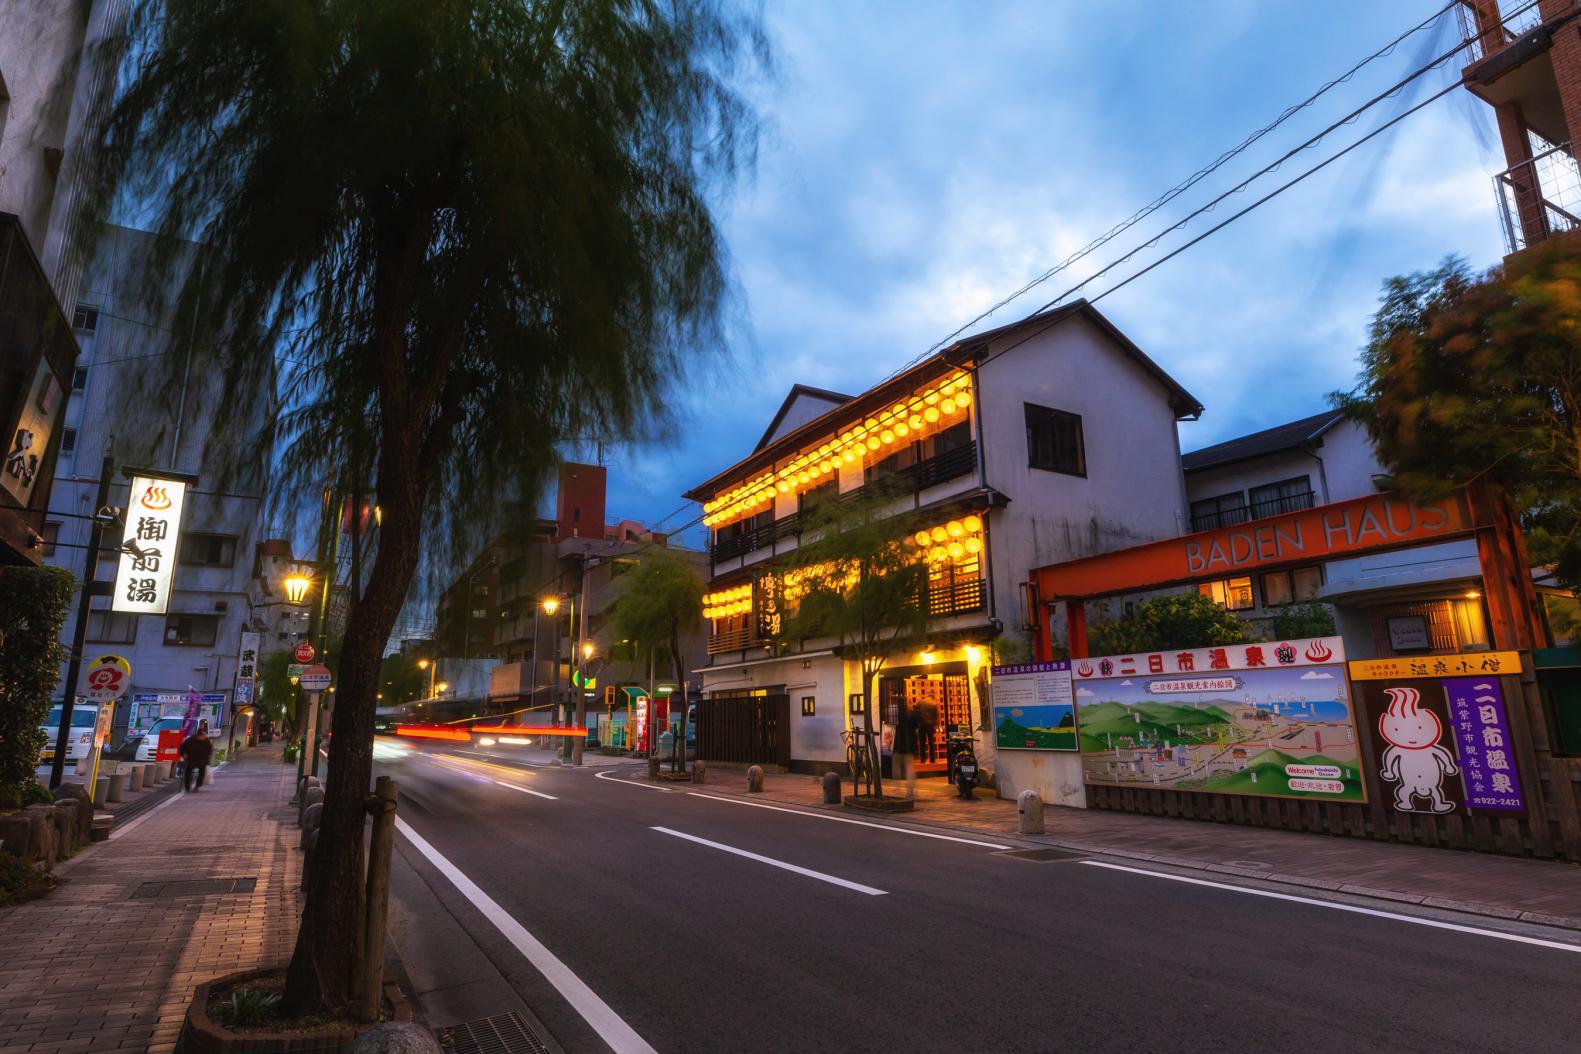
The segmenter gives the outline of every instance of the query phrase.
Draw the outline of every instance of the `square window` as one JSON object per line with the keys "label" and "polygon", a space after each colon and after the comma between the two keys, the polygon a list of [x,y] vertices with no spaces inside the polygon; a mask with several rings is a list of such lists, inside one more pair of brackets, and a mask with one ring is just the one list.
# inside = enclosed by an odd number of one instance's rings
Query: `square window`
{"label": "square window", "polygon": [[1075,414],[1027,403],[1025,409],[1029,467],[1078,476],[1086,476],[1084,440],[1081,417]]}
{"label": "square window", "polygon": [[1264,605],[1270,607],[1291,603],[1294,598],[1291,581],[1291,573],[1286,571],[1268,573],[1261,576],[1262,597]]}
{"label": "square window", "polygon": [[189,565],[231,567],[235,562],[235,551],[237,539],[233,536],[198,533],[189,533],[182,536],[180,562]]}
{"label": "square window", "polygon": [[1199,593],[1210,598],[1221,607],[1231,611],[1250,610],[1255,604],[1253,590],[1250,577],[1235,578],[1199,584]]}
{"label": "square window", "polygon": [[63,431],[60,452],[63,455],[68,455],[73,453],[76,445],[77,435],[77,430],[68,428]]}
{"label": "square window", "polygon": [[86,333],[95,333],[100,311],[94,307],[90,307],[78,304],[74,309],[72,325],[74,329]]}
{"label": "square window", "polygon": [[815,697],[802,697],[801,702],[801,711],[803,716],[815,716],[815,706],[816,702]]}
{"label": "square window", "polygon": [[57,521],[47,521],[43,527],[42,536],[43,540],[42,549],[43,558],[52,558],[56,552],[58,539],[62,524]]}
{"label": "square window", "polygon": [[1293,598],[1297,600],[1308,600],[1316,597],[1323,582],[1323,574],[1321,566],[1294,569],[1291,573]]}
{"label": "square window", "polygon": [[86,639],[91,642],[102,643],[131,644],[135,642],[137,614],[97,609],[89,612],[86,629]]}
{"label": "square window", "polygon": [[74,368],[72,387],[74,391],[81,391],[85,389],[88,376],[88,369],[84,366],[79,366]]}
{"label": "square window", "polygon": [[212,646],[216,643],[219,618],[213,615],[173,613],[167,615],[164,642],[167,646]]}

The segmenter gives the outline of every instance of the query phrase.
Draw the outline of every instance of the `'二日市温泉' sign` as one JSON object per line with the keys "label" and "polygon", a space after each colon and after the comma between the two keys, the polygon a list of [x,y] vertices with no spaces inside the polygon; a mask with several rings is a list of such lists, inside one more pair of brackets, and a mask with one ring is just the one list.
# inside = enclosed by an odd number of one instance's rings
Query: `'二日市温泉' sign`
{"label": "'\u4e8c\u65e5\u5e02\u6e29\u6cc9' sign", "polygon": [[125,526],[112,603],[113,611],[140,614],[164,614],[167,609],[179,539],[186,484],[180,481],[153,477],[133,476],[129,502],[125,512]]}
{"label": "'\u4e8c\u65e5\u5e02\u6e29\u6cc9' sign", "polygon": [[1156,682],[1154,692],[1175,693],[1208,690],[1234,690],[1238,685],[1222,683],[1233,679],[1220,676],[1221,672],[1324,665],[1344,662],[1343,639],[1336,636],[1288,641],[1263,642],[1206,648],[1181,649],[1077,659],[1072,664],[1074,678],[1078,681],[1116,677],[1171,675],[1198,675],[1186,678],[1190,683],[1177,683],[1179,679]]}

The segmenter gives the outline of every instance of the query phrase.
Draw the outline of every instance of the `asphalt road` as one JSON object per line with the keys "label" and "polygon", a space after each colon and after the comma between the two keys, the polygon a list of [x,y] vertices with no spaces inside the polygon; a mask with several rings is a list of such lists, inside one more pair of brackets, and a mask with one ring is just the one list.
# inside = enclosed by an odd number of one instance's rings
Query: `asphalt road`
{"label": "asphalt road", "polygon": [[962,834],[963,842],[900,832],[902,825],[835,822],[852,816],[713,798],[708,786],[656,788],[627,780],[637,769],[570,770],[488,759],[445,744],[404,744],[406,756],[380,758],[380,771],[399,778],[406,831],[397,844],[567,1051],[974,1051],[1544,1051],[1577,1050],[1581,1010],[1573,995],[1581,949],[1577,934],[1389,904],[1159,868],[1077,858],[1036,862],[1004,855],[993,838]]}

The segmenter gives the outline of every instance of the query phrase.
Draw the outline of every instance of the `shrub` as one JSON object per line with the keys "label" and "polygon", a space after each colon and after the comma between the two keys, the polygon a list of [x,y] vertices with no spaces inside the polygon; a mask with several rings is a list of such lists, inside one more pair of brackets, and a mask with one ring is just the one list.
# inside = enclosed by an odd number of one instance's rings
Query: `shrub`
{"label": "shrub", "polygon": [[1276,606],[1270,609],[1269,640],[1287,640],[1334,635],[1337,631],[1333,610],[1319,601],[1301,601]]}
{"label": "shrub", "polygon": [[234,990],[228,1002],[221,1009],[221,1024],[229,1029],[248,1028],[257,1028],[274,1016],[281,999],[280,991],[257,987]]}
{"label": "shrub", "polygon": [[1234,614],[1221,608],[1209,598],[1196,593],[1158,595],[1138,602],[1132,610],[1119,617],[1093,625],[1089,632],[1089,653],[1093,655],[1121,654],[1168,649],[1194,648],[1243,643],[1255,639],[1250,625]]}
{"label": "shrub", "polygon": [[50,702],[67,650],[59,639],[76,581],[70,572],[54,567],[0,567],[0,788],[10,788],[20,796],[28,785],[35,785],[35,771],[45,737],[39,726],[48,717]]}
{"label": "shrub", "polygon": [[50,873],[39,870],[17,855],[7,852],[0,852],[0,907],[22,902],[41,896],[55,887],[57,880]]}

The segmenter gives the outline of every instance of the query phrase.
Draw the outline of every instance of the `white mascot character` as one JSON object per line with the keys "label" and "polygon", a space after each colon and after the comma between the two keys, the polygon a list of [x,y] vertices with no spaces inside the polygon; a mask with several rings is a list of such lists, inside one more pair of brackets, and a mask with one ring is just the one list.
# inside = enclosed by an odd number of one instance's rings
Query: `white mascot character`
{"label": "white mascot character", "polygon": [[1433,813],[1446,813],[1455,810],[1454,804],[1445,799],[1441,787],[1442,777],[1459,773],[1452,754],[1438,743],[1442,730],[1441,722],[1432,711],[1419,707],[1420,697],[1417,689],[1410,687],[1385,688],[1391,702],[1379,722],[1381,735],[1390,745],[1383,753],[1382,779],[1400,783],[1395,793],[1395,807],[1401,811],[1415,811],[1414,797],[1428,798]]}

